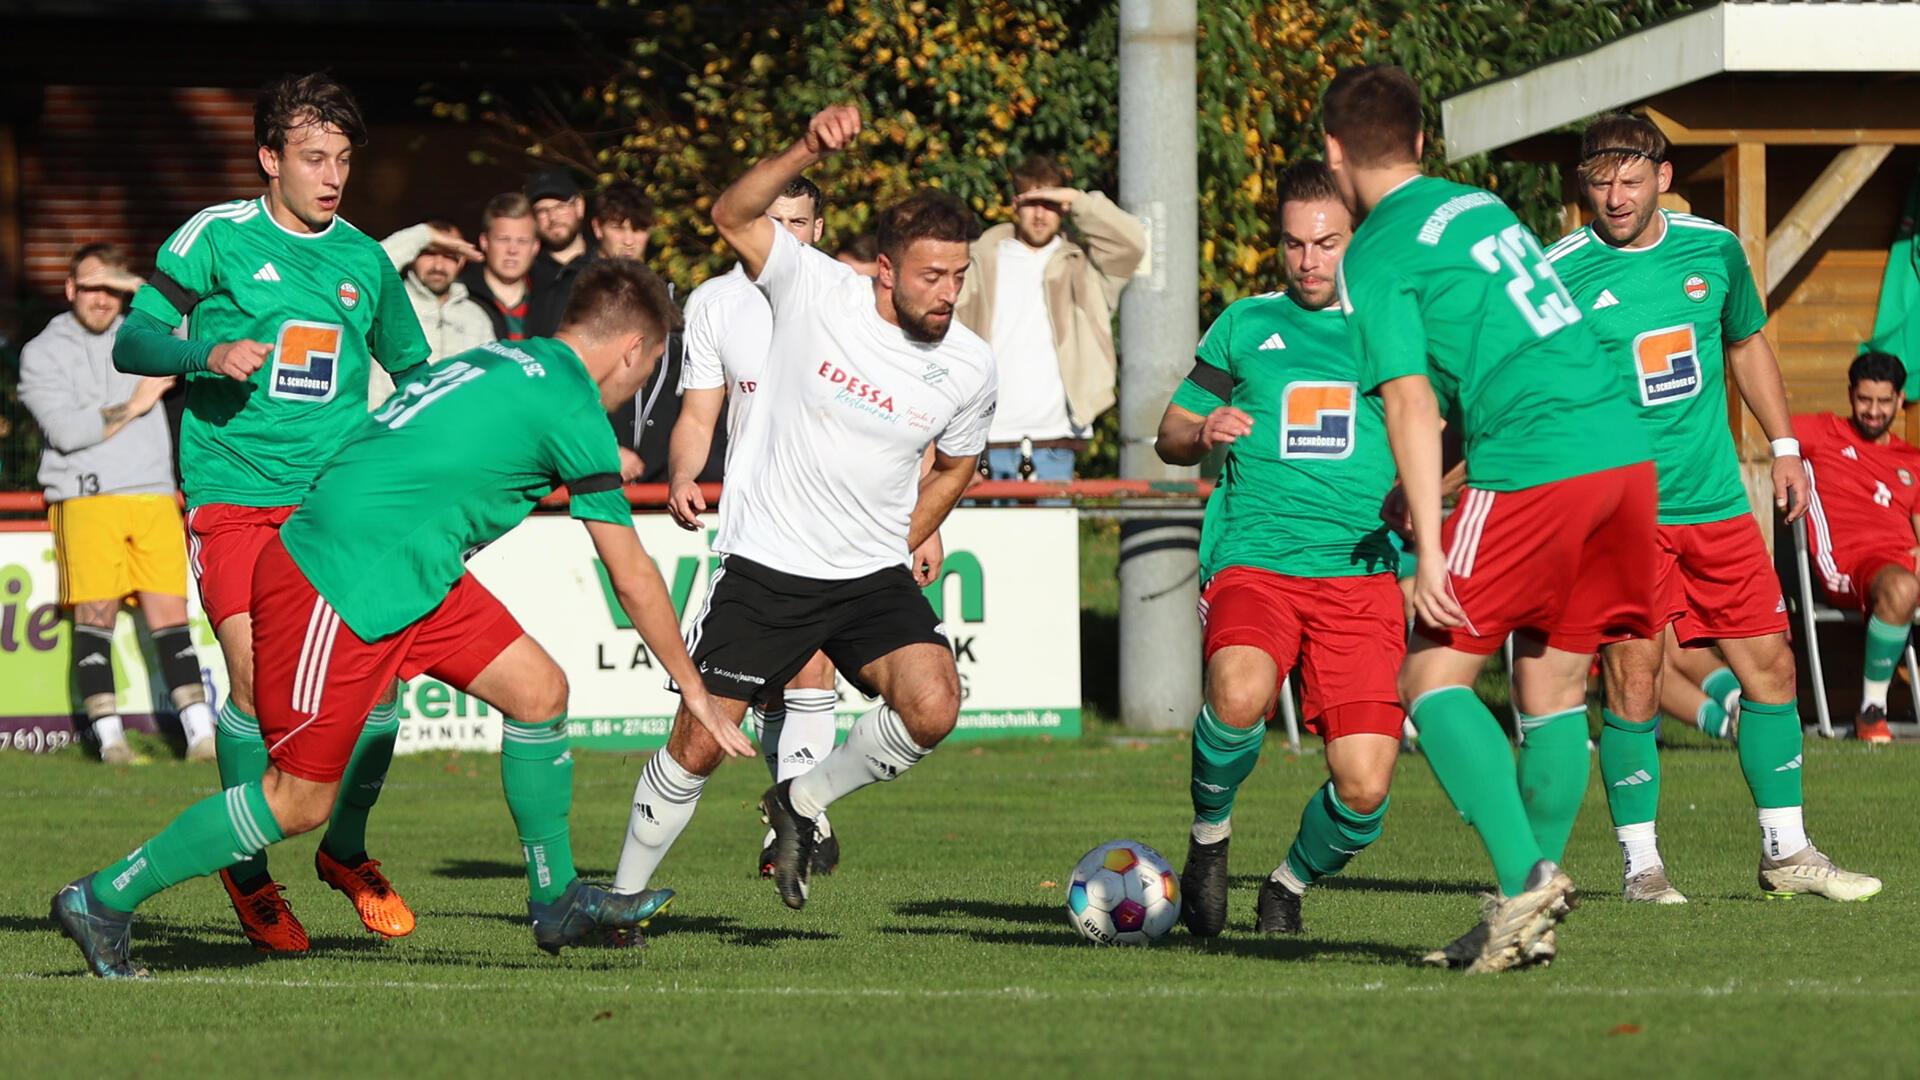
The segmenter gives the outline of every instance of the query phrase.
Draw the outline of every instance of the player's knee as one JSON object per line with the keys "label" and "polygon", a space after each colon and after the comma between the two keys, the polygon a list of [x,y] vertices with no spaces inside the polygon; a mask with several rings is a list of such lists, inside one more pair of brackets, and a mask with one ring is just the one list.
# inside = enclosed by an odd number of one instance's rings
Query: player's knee
{"label": "player's knee", "polygon": [[1884,575],[1875,613],[1882,621],[1897,624],[1911,620],[1917,604],[1920,604],[1920,577],[1903,570],[1897,570]]}
{"label": "player's knee", "polygon": [[1385,802],[1389,794],[1391,778],[1389,774],[1380,776],[1338,777],[1334,780],[1335,793],[1341,804],[1357,815],[1369,815],[1378,810]]}
{"label": "player's knee", "polygon": [[1271,687],[1260,686],[1246,680],[1218,680],[1209,685],[1208,702],[1216,718],[1228,726],[1241,729],[1249,729],[1265,720],[1273,705],[1274,693]]}
{"label": "player's knee", "polygon": [[901,717],[903,723],[919,745],[929,748],[942,740],[952,731],[957,722],[960,700],[957,675],[943,678],[930,678],[907,693],[899,695],[899,700],[887,702]]}
{"label": "player's knee", "polygon": [[818,653],[807,662],[792,684],[795,688],[806,689],[834,689],[835,670],[830,660],[822,653]]}

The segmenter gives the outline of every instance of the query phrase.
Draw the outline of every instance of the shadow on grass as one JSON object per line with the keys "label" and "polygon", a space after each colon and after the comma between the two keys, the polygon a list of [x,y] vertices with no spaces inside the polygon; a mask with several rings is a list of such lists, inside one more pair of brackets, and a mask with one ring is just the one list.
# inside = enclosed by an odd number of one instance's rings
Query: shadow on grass
{"label": "shadow on grass", "polygon": [[1063,904],[1019,904],[960,899],[903,902],[895,906],[895,913],[908,918],[974,918],[992,921],[1054,926],[1062,924],[1065,917]]}
{"label": "shadow on grass", "polygon": [[[1428,879],[1389,879],[1342,875],[1322,880],[1312,887],[1316,890],[1437,894],[1476,895],[1490,890],[1490,885],[1465,881],[1443,881]],[[1233,875],[1232,883],[1235,888],[1256,888],[1268,878],[1265,874]]]}
{"label": "shadow on grass", "polygon": [[[304,954],[269,954],[258,952],[235,930],[210,929],[203,923],[182,923],[140,916],[134,920],[131,951],[134,962],[157,969],[231,969],[251,967],[277,959],[296,958]],[[310,941],[310,953],[341,954],[382,950],[386,942],[374,936],[314,935]],[[61,932],[51,918],[0,914],[0,932]],[[75,964],[82,963],[76,955]]]}
{"label": "shadow on grass", "polygon": [[[457,859],[444,862],[432,872],[434,876],[452,880],[492,880],[525,878],[526,872],[525,864],[499,860],[475,859]],[[612,869],[583,867],[576,867],[579,876],[590,881],[611,879],[614,873]]]}
{"label": "shadow on grass", "polygon": [[[770,947],[785,941],[832,941],[840,939],[837,934],[816,930],[745,924],[729,916],[701,915],[678,917],[670,911],[658,916],[643,933],[648,940],[666,937],[710,936],[730,945],[754,947]],[[525,915],[500,912],[449,911],[434,913],[440,917],[477,919],[508,923],[523,928],[528,925]]]}
{"label": "shadow on grass", "polygon": [[[1174,933],[1151,946],[1155,949],[1241,956],[1281,961],[1307,959],[1323,955],[1344,955],[1381,963],[1412,966],[1420,953],[1403,948],[1372,942],[1337,941],[1286,937],[1225,936],[1211,939],[1199,939],[1183,933]],[[891,926],[878,928],[882,933],[906,936],[943,935],[967,939],[980,944],[1084,949],[1093,947],[1066,922],[1063,912],[1049,908],[1050,921],[1058,923],[1058,930],[1002,931],[944,926]]]}

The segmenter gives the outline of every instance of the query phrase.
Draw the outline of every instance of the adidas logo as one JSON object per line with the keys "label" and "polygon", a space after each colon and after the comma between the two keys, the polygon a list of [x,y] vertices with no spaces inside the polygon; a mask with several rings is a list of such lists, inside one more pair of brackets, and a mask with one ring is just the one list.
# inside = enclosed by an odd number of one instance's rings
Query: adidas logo
{"label": "adidas logo", "polygon": [[1802,767],[1803,755],[1797,754],[1793,759],[1773,770],[1777,773],[1800,769]]}
{"label": "adidas logo", "polygon": [[1226,792],[1228,789],[1224,786],[1218,785],[1196,780],[1192,783],[1203,790],[1216,794]]}
{"label": "adidas logo", "polygon": [[1279,334],[1275,331],[1258,347],[1257,351],[1281,350],[1287,347]]}
{"label": "adidas logo", "polygon": [[252,276],[255,281],[278,282],[283,281],[279,273],[269,260]]}
{"label": "adidas logo", "polygon": [[1783,596],[1777,601],[1775,614],[1783,613],[1787,611],[1786,603]]}
{"label": "adidas logo", "polygon": [[815,755],[812,754],[808,748],[801,747],[790,757],[794,760],[799,761],[816,761]]}
{"label": "adidas logo", "polygon": [[79,660],[76,666],[82,667],[93,665],[100,665],[109,663],[109,658],[103,654],[90,654]]}
{"label": "adidas logo", "polygon": [[1608,289],[1604,289],[1592,306],[1591,310],[1598,310],[1617,305],[1621,302]]}
{"label": "adidas logo", "polygon": [[659,824],[658,820],[655,816],[650,804],[640,803],[636,803],[635,808],[642,818],[648,822],[654,824]]}
{"label": "adidas logo", "polygon": [[1842,451],[1842,455],[1851,460],[1858,460],[1858,455],[1854,447],[1850,446],[1845,446]]}
{"label": "adidas logo", "polygon": [[1654,779],[1646,769],[1640,769],[1616,782],[1611,786],[1618,787],[1629,787],[1654,782]]}
{"label": "adidas logo", "polygon": [[866,759],[875,769],[886,774],[879,778],[886,782],[897,778],[899,771],[897,767],[872,755],[867,755]]}

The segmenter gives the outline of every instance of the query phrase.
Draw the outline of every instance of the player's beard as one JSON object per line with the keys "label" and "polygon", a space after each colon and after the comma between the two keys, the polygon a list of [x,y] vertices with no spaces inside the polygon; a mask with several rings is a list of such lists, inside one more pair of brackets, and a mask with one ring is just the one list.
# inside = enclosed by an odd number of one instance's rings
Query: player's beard
{"label": "player's beard", "polygon": [[[952,325],[952,307],[947,308],[943,313],[930,308],[915,310],[908,305],[900,292],[895,289],[893,298],[895,314],[902,331],[911,339],[926,344],[940,344]],[[936,314],[947,315],[945,322],[932,321]]]}
{"label": "player's beard", "polygon": [[1861,417],[1856,414],[1851,418],[1857,432],[1866,442],[1875,442],[1890,429],[1892,417],[1883,422],[1875,422]]}
{"label": "player's beard", "polygon": [[1623,246],[1634,243],[1645,233],[1658,209],[1658,201],[1654,200],[1638,208],[1630,220],[1629,229],[1625,235],[1617,235],[1612,232],[1602,206],[1600,213],[1595,216],[1595,227],[1605,241],[1615,246]]}

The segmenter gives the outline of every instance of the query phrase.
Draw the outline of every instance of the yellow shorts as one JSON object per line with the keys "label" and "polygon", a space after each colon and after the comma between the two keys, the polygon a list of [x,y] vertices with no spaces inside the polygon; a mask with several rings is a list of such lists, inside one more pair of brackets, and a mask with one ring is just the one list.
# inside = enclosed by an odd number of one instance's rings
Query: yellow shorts
{"label": "yellow shorts", "polygon": [[121,599],[139,591],[185,597],[187,584],[187,557],[185,535],[175,496],[170,494],[94,495],[51,504],[47,514],[53,534],[62,605]]}

